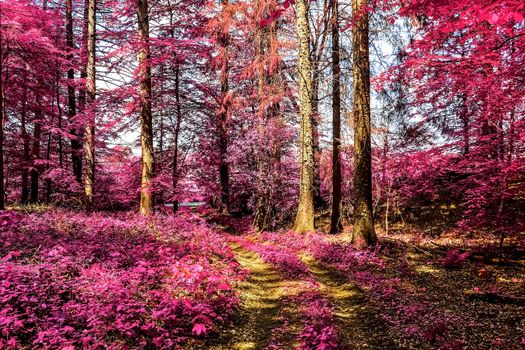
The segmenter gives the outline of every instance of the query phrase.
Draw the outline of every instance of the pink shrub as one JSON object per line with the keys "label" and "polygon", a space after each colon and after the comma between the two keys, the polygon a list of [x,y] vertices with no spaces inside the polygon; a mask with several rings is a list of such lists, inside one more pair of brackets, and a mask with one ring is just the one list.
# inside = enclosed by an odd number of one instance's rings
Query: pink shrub
{"label": "pink shrub", "polygon": [[96,214],[85,216],[65,211],[23,217],[16,225],[0,232],[0,342],[0,348],[30,347],[47,348],[79,347],[89,349],[104,347],[121,348],[130,345],[139,348],[179,348],[192,337],[205,335],[216,330],[218,325],[229,321],[236,310],[239,301],[232,287],[244,274],[233,261],[233,254],[225,244],[220,242],[218,235],[197,218],[190,216],[175,218],[157,216],[151,220],[145,220],[133,214],[112,217]]}

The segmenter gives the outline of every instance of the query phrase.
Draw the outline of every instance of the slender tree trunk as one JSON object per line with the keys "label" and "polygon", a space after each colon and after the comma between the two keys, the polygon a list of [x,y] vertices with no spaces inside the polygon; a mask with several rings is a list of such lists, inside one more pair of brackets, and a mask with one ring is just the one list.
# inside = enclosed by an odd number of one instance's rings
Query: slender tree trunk
{"label": "slender tree trunk", "polygon": [[331,17],[330,19],[331,0],[322,0],[322,18],[320,22],[313,26],[315,33],[312,38],[311,52],[313,87],[312,99],[313,109],[312,118],[314,138],[313,146],[314,154],[314,210],[321,210],[325,208],[327,204],[321,193],[321,181],[320,162],[321,154],[319,130],[320,115],[319,110],[319,103],[320,99],[319,95],[321,78],[322,73],[320,68],[323,54],[328,36],[330,32],[329,28]]}
{"label": "slender tree trunk", "polygon": [[151,67],[150,56],[149,31],[148,0],[138,0],[137,5],[138,27],[138,34],[140,46],[138,57],[139,63],[139,80],[140,82],[139,93],[141,108],[140,116],[141,126],[142,169],[141,184],[140,211],[141,215],[150,215],[153,209],[154,201],[152,182],[154,177],[155,169],[153,142],[152,115]]}
{"label": "slender tree trunk", "polygon": [[338,233],[341,228],[340,208],[341,202],[341,166],[339,150],[341,143],[341,120],[340,116],[341,112],[340,72],[339,31],[338,8],[338,0],[332,0],[332,118],[333,116],[332,125],[333,132],[332,139],[333,146],[332,155],[332,201],[331,220],[330,233]]}
{"label": "slender tree trunk", "polygon": [[95,65],[96,55],[96,0],[87,0],[88,9],[87,22],[87,53],[86,76],[86,106],[89,111],[89,116],[85,130],[85,160],[86,164],[85,169],[85,192],[88,208],[92,209],[93,203],[95,172],[95,108],[94,104],[96,97],[96,87],[95,83],[96,75]]}
{"label": "slender tree trunk", "polygon": [[301,166],[300,175],[299,203],[298,204],[297,214],[293,228],[296,233],[314,232],[314,206],[313,199],[314,163],[315,163],[313,150],[314,136],[312,121],[313,108],[312,107],[312,67],[309,48],[310,33],[308,19],[308,12],[309,0],[299,0],[296,2],[297,24],[297,33],[299,42],[298,61],[299,86],[300,108],[301,123],[300,132],[300,151],[301,155],[300,162]]}
{"label": "slender tree trunk", "polygon": [[35,112],[35,118],[33,134],[32,159],[33,162],[31,171],[30,172],[31,192],[30,193],[30,203],[34,204],[38,203],[39,199],[39,178],[40,172],[39,170],[40,166],[36,162],[40,158],[42,127],[42,107],[39,101],[37,99],[37,108]]}
{"label": "slender tree trunk", "polygon": [[[2,34],[0,31],[0,210],[5,210],[5,199],[4,176],[4,151],[3,147],[4,143],[4,133],[5,115],[4,98],[3,75],[3,62],[4,58],[3,45]],[[1,12],[0,17],[1,19]]]}
{"label": "slender tree trunk", "polygon": [[313,87],[312,100],[313,110],[312,117],[313,139],[314,169],[313,192],[314,190],[314,210],[321,210],[326,204],[321,194],[320,158],[319,122],[320,115],[319,114],[319,88],[320,80],[319,61],[317,55],[314,50],[312,65],[312,71]]}
{"label": "slender tree trunk", "polygon": [[[222,102],[220,107],[219,116],[219,157],[220,159],[219,170],[221,193],[221,200],[224,212],[229,212],[230,208],[229,173],[229,164],[227,159],[228,143],[228,103],[227,99],[229,88],[229,67],[228,63],[229,55],[229,37],[228,33],[221,32],[219,40],[220,45],[223,51],[220,76],[221,90],[221,96]],[[228,0],[221,0],[223,9],[228,6],[229,2]]]}
{"label": "slender tree trunk", "polygon": [[[62,107],[60,103],[60,76],[57,76],[56,81],[56,95],[57,103],[58,121],[58,125],[57,125],[60,130],[62,130]],[[62,136],[60,133],[58,136],[58,146],[59,164],[62,169],[63,166],[63,143]]]}
{"label": "slender tree trunk", "polygon": [[[257,199],[254,220],[254,226],[259,231],[263,231],[267,228],[269,217],[269,194],[268,177],[270,173],[267,147],[266,128],[268,122],[267,111],[264,101],[265,88],[267,83],[267,76],[265,58],[267,53],[268,39],[268,32],[269,26],[257,27],[256,40],[256,51],[258,67],[258,87],[259,107],[257,112],[259,117],[258,134],[260,144],[258,149],[257,160],[258,175],[257,194]],[[258,14],[261,20],[267,16],[267,11],[264,10],[264,1],[257,1],[256,4]]]}
{"label": "slender tree trunk", "polygon": [[24,88],[22,105],[21,120],[21,133],[23,144],[23,159],[24,159],[21,177],[22,182],[21,201],[22,204],[27,204],[29,201],[29,173],[28,168],[30,164],[30,143],[29,137],[26,126],[27,120],[27,110],[26,106],[27,96],[27,88]]}
{"label": "slender tree trunk", "polygon": [[[46,154],[46,171],[49,167],[49,163],[51,158],[52,134],[48,133],[47,137]],[[49,204],[51,196],[52,184],[50,179],[45,179],[45,204]],[[50,124],[53,125],[54,121],[52,116]]]}
{"label": "slender tree trunk", "polygon": [[[87,0],[85,0],[83,19],[82,43],[81,48],[82,51],[80,55],[83,61],[81,64],[80,75],[81,80],[87,80],[87,58],[88,26],[89,8]],[[86,85],[82,85],[84,86],[79,86],[78,99],[78,109],[80,112],[84,112],[86,105]],[[80,141],[84,135],[79,135]],[[80,132],[84,131],[81,128],[79,131]]]}
{"label": "slender tree trunk", "polygon": [[[172,176],[173,186],[174,192],[177,188],[179,179],[178,158],[179,152],[178,143],[179,137],[182,118],[181,108],[180,93],[180,66],[178,62],[175,69],[175,88],[176,110],[176,122],[173,143],[174,150],[173,151],[173,161]],[[173,201],[173,210],[175,214],[178,210],[179,202],[176,198]]]}
{"label": "slender tree trunk", "polygon": [[[256,47],[258,67],[259,121],[259,145],[257,159],[258,174],[257,199],[254,221],[255,228],[260,232],[271,228],[272,217],[277,213],[274,201],[276,192],[280,187],[280,180],[279,173],[281,148],[278,138],[273,135],[268,135],[268,126],[278,123],[280,108],[279,103],[274,102],[269,104],[265,100],[265,94],[274,94],[278,83],[278,77],[281,69],[273,64],[278,56],[277,34],[278,26],[275,20],[271,25],[258,28],[256,35]],[[259,17],[259,21],[266,17],[276,9],[274,5],[268,6],[264,0],[259,0],[257,4]]]}
{"label": "slender tree trunk", "polygon": [[[70,134],[74,136],[71,140],[71,146],[72,150],[71,155],[73,174],[78,183],[82,183],[82,159],[81,155],[82,149],[82,145],[78,137],[79,132],[75,126],[70,127]],[[74,38],[73,27],[72,4],[72,0],[66,0],[66,43],[69,51],[67,58],[71,66],[73,63]],[[75,90],[73,85],[75,77],[74,68],[70,67],[67,72],[68,82],[68,113],[69,121],[72,126],[75,123],[74,119],[77,113],[76,106]]]}
{"label": "slender tree trunk", "polygon": [[353,13],[356,21],[352,34],[353,49],[352,53],[353,59],[353,79],[354,99],[353,104],[354,126],[354,175],[355,197],[353,234],[352,241],[364,245],[371,245],[377,241],[374,226],[372,203],[372,173],[371,150],[370,81],[369,44],[368,38],[369,28],[369,22],[367,8],[368,0],[352,0]]}

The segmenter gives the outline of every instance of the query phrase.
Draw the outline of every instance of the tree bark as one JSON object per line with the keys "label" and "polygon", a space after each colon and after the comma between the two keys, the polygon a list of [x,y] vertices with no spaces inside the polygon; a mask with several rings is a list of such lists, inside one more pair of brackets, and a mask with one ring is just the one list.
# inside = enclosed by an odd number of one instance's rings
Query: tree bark
{"label": "tree bark", "polygon": [[[258,176],[257,199],[254,220],[254,225],[258,232],[274,228],[272,221],[277,212],[275,201],[276,193],[280,187],[280,163],[281,147],[279,139],[274,135],[268,135],[268,125],[276,126],[279,122],[280,106],[279,102],[268,103],[266,99],[280,88],[279,84],[280,66],[275,64],[279,56],[278,47],[278,22],[274,21],[269,25],[258,28],[256,35],[256,49],[258,68],[258,82],[259,106],[258,110],[259,122],[258,139],[259,145],[257,159]],[[275,4],[262,0],[257,0],[257,21],[261,21],[276,10]]]}
{"label": "tree bark", "polygon": [[93,204],[95,173],[95,111],[94,104],[96,97],[96,72],[95,67],[96,51],[96,0],[88,0],[87,5],[87,53],[86,76],[86,106],[88,110],[88,120],[85,129],[85,160],[86,164],[85,169],[85,193],[88,207],[91,208]]}
{"label": "tree bark", "polygon": [[372,173],[371,150],[370,90],[369,37],[369,21],[367,9],[368,0],[353,0],[352,5],[355,24],[352,34],[353,52],[353,79],[354,99],[353,103],[354,131],[354,180],[355,192],[354,221],[352,241],[365,246],[373,244],[377,241],[374,226],[372,203]]}
{"label": "tree bark", "polygon": [[[82,145],[78,137],[79,133],[77,127],[70,127],[70,133],[74,136],[71,140],[71,146],[72,150],[71,154],[73,175],[78,183],[82,183],[82,158],[81,153],[82,149]],[[72,4],[72,0],[66,0],[66,42],[67,46],[70,50],[67,57],[68,60],[71,66],[73,62],[74,38],[73,27]],[[72,126],[75,122],[74,119],[77,113],[76,104],[75,89],[73,85],[75,77],[74,69],[72,66],[67,70],[68,84],[68,113],[69,121]]]}
{"label": "tree bark", "polygon": [[[270,196],[268,182],[268,177],[270,174],[269,159],[266,144],[267,140],[265,136],[266,127],[268,122],[267,113],[267,109],[264,102],[265,89],[268,77],[266,70],[265,58],[269,52],[267,52],[269,37],[269,30],[270,26],[257,27],[256,38],[256,59],[258,66],[258,93],[259,105],[257,113],[259,118],[258,131],[259,143],[257,158],[258,177],[257,192],[257,199],[254,217],[254,227],[259,231],[264,231],[267,227],[270,214]],[[258,18],[259,21],[266,17],[268,14],[265,8],[265,2],[260,0],[256,2]]]}
{"label": "tree bark", "polygon": [[[57,125],[60,130],[62,130],[63,124],[62,119],[62,107],[60,101],[60,74],[57,74],[56,83],[56,97],[57,103],[58,121]],[[58,136],[58,149],[59,161],[59,165],[62,169],[64,160],[63,157],[63,143],[62,136],[60,133]]]}
{"label": "tree bark", "polygon": [[[0,210],[5,210],[5,199],[4,176],[4,151],[3,147],[4,141],[4,131],[5,117],[4,98],[3,75],[3,62],[4,58],[3,45],[2,34],[0,31]],[[1,19],[1,12],[0,17]]]}
{"label": "tree bark", "polygon": [[308,14],[309,0],[298,0],[296,3],[297,25],[297,34],[299,42],[298,61],[299,87],[300,109],[301,122],[300,131],[300,177],[299,200],[296,219],[293,228],[294,232],[299,233],[314,232],[314,205],[313,201],[314,161],[313,145],[314,141],[314,133],[312,121],[313,110],[312,101],[312,66],[309,47],[310,34]]}
{"label": "tree bark", "polygon": [[341,143],[341,120],[340,116],[341,112],[340,72],[339,31],[338,8],[338,0],[331,0],[332,10],[332,119],[332,127],[333,131],[332,140],[332,199],[331,218],[330,233],[338,233],[341,229],[340,207],[341,203],[341,166],[339,150]]}
{"label": "tree bark", "polygon": [[[221,104],[219,114],[219,168],[221,195],[221,200],[224,212],[229,212],[230,208],[229,173],[230,172],[227,158],[228,144],[228,104],[227,97],[229,89],[229,74],[228,55],[229,35],[223,31],[219,35],[219,43],[223,51],[220,76],[221,90]],[[228,0],[221,0],[223,8],[229,5],[229,1]]]}
{"label": "tree bark", "polygon": [[27,204],[29,201],[29,175],[28,168],[30,164],[30,143],[29,137],[26,126],[27,120],[27,110],[26,106],[27,96],[27,88],[24,88],[22,105],[21,120],[21,133],[23,144],[23,159],[24,159],[21,177],[22,182],[21,199],[21,204]]}
{"label": "tree bark", "polygon": [[138,34],[140,47],[138,56],[139,72],[139,79],[140,85],[139,89],[140,107],[141,137],[142,161],[141,191],[140,202],[140,213],[145,216],[151,214],[153,210],[154,200],[152,184],[155,172],[155,166],[153,144],[152,115],[151,67],[150,55],[148,4],[148,0],[138,0],[137,5],[138,27]]}
{"label": "tree bark", "polygon": [[39,177],[40,173],[39,168],[41,167],[35,163],[40,158],[42,127],[42,115],[41,104],[37,99],[37,106],[35,112],[35,118],[33,134],[32,159],[33,164],[30,173],[30,203],[35,204],[39,202]]}
{"label": "tree bark", "polygon": [[[175,88],[176,110],[176,122],[174,134],[173,145],[173,165],[172,172],[173,190],[175,191],[178,186],[179,177],[178,160],[179,151],[178,144],[182,118],[181,108],[180,93],[180,66],[178,61],[175,68]],[[178,210],[179,202],[176,198],[173,201],[173,210],[175,214]]]}
{"label": "tree bark", "polygon": [[313,26],[314,32],[311,39],[311,51],[313,87],[312,99],[313,111],[312,118],[314,138],[313,144],[314,154],[314,210],[322,210],[326,208],[327,204],[321,193],[321,174],[320,167],[321,153],[319,129],[320,116],[319,109],[320,96],[319,95],[322,72],[320,68],[326,43],[330,32],[329,28],[331,19],[330,16],[331,0],[323,0],[322,5],[322,20]]}

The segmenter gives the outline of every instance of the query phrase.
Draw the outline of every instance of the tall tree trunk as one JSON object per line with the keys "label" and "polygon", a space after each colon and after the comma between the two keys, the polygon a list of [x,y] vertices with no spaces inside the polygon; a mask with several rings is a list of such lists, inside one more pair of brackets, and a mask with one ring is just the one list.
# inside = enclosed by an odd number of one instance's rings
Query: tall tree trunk
{"label": "tall tree trunk", "polygon": [[299,0],[296,2],[297,24],[297,33],[299,42],[298,61],[299,86],[300,108],[301,123],[300,134],[300,151],[301,155],[300,160],[301,167],[300,174],[300,179],[299,200],[296,219],[293,228],[296,233],[314,232],[314,205],[313,201],[314,159],[313,147],[314,139],[314,132],[312,122],[312,116],[313,112],[312,105],[312,67],[309,49],[310,32],[308,20],[308,12],[309,0]]}
{"label": "tall tree trunk", "polygon": [[[176,122],[175,129],[173,137],[173,163],[172,172],[173,190],[175,191],[178,186],[179,177],[178,160],[179,151],[178,144],[179,137],[182,118],[181,108],[180,93],[180,66],[178,61],[175,68],[175,88],[176,110]],[[173,209],[174,213],[178,211],[179,202],[176,198],[173,201]]]}
{"label": "tall tree trunk", "polygon": [[155,169],[153,142],[152,115],[151,67],[150,54],[148,4],[148,0],[138,0],[137,5],[138,27],[138,34],[140,46],[138,57],[139,63],[139,80],[140,82],[139,93],[141,109],[140,115],[141,127],[142,168],[140,206],[140,213],[143,215],[150,215],[153,209],[154,201],[152,185]]}
{"label": "tall tree trunk", "polygon": [[4,133],[5,115],[4,98],[3,75],[3,62],[4,58],[3,45],[2,34],[0,31],[0,210],[5,210],[5,199],[4,176],[4,151],[3,147],[4,143]]}
{"label": "tall tree trunk", "polygon": [[314,155],[314,210],[321,210],[325,208],[327,204],[321,193],[321,181],[320,162],[321,154],[319,128],[320,117],[319,108],[320,96],[319,96],[321,77],[322,73],[320,68],[322,63],[323,55],[330,30],[330,20],[331,0],[322,0],[322,19],[311,27],[315,30],[311,40],[312,79],[313,77],[312,99],[313,109],[312,118],[314,137],[313,145]]}
{"label": "tall tree trunk", "polygon": [[85,192],[88,208],[92,208],[93,203],[95,172],[95,108],[94,104],[96,97],[96,87],[95,83],[96,73],[95,67],[96,51],[96,0],[87,0],[88,11],[87,18],[87,53],[86,76],[86,106],[88,110],[89,116],[85,129]]}
{"label": "tall tree trunk", "polygon": [[[78,183],[82,183],[82,156],[81,158],[82,145],[79,139],[79,130],[73,126],[70,129],[70,134],[74,136],[71,140],[71,146],[72,150],[71,154],[73,175]],[[72,4],[72,0],[66,0],[66,42],[67,46],[70,50],[67,57],[69,64],[73,65],[74,36],[73,27]],[[72,66],[67,70],[68,84],[68,115],[70,124],[74,126],[74,119],[77,113],[76,106],[75,90],[73,85],[75,77],[74,69]]]}
{"label": "tall tree trunk", "polygon": [[39,178],[40,172],[39,170],[40,166],[36,162],[40,157],[41,142],[42,128],[42,113],[40,101],[37,100],[37,106],[35,112],[35,119],[33,133],[32,160],[33,164],[30,173],[30,181],[31,185],[30,198],[30,203],[34,204],[38,203],[39,199]]}
{"label": "tall tree trunk", "polygon": [[21,119],[21,133],[23,144],[23,165],[21,177],[22,182],[21,199],[21,204],[27,204],[29,201],[29,173],[28,168],[30,164],[30,143],[29,137],[26,126],[27,120],[27,110],[26,106],[27,96],[27,87],[24,87],[22,106]]}
{"label": "tall tree trunk", "polygon": [[[268,135],[268,125],[275,126],[279,121],[280,106],[278,102],[267,103],[265,94],[275,95],[278,86],[280,67],[274,63],[279,55],[277,33],[278,25],[276,20],[268,26],[259,27],[256,36],[256,47],[258,67],[259,121],[259,149],[257,162],[258,172],[257,199],[254,221],[255,228],[260,232],[271,228],[272,218],[276,212],[275,196],[280,187],[280,162],[281,146],[278,138],[273,135]],[[257,4],[258,22],[275,11],[275,4],[269,4],[263,0],[258,0]]]}
{"label": "tall tree trunk", "polygon": [[[257,199],[254,217],[254,226],[259,231],[263,231],[267,228],[269,217],[270,198],[268,182],[268,177],[270,174],[267,146],[266,127],[268,122],[267,111],[264,101],[265,88],[267,83],[267,76],[265,58],[267,55],[268,39],[268,32],[269,26],[258,26],[256,34],[256,50],[258,69],[258,81],[257,79],[258,89],[259,107],[257,112],[259,117],[258,134],[260,144],[258,149],[257,160],[258,175],[257,194]],[[265,5],[264,1],[256,1],[257,12],[259,21],[268,15],[264,7]]]}
{"label": "tall tree trunk", "polygon": [[341,144],[341,121],[340,117],[341,111],[340,72],[339,31],[338,4],[338,0],[331,0],[332,10],[332,119],[332,127],[333,131],[332,140],[333,147],[332,154],[332,199],[331,220],[330,233],[338,233],[342,227],[340,215],[341,195],[341,166],[339,149]]}
{"label": "tall tree trunk", "polygon": [[319,122],[320,115],[319,112],[319,85],[320,83],[319,58],[314,50],[312,65],[312,73],[313,85],[312,100],[313,110],[312,117],[313,139],[314,169],[313,192],[314,190],[314,210],[321,210],[326,204],[321,194],[320,158]]}
{"label": "tall tree trunk", "polygon": [[[80,55],[83,60],[81,64],[80,75],[81,80],[87,80],[87,61],[88,23],[89,11],[88,0],[85,0],[83,19],[82,42],[81,49],[82,51]],[[82,85],[84,86],[79,86],[78,99],[78,108],[80,112],[84,112],[86,105],[86,85]],[[79,135],[80,141],[84,135]],[[79,131],[80,132],[84,131],[81,128]]]}
{"label": "tall tree trunk", "polygon": [[[52,138],[52,134],[48,133],[47,137],[46,154],[46,170],[49,169],[49,165],[51,157]],[[48,178],[44,180],[45,186],[45,203],[48,204],[50,203],[52,184],[51,179]],[[53,125],[54,121],[54,119],[52,115],[51,118],[50,125]],[[54,105],[53,108],[54,110]]]}
{"label": "tall tree trunk", "polygon": [[352,32],[353,80],[354,98],[353,105],[354,127],[354,179],[355,193],[354,220],[352,241],[364,245],[371,245],[377,241],[374,226],[372,203],[372,173],[371,150],[370,80],[369,45],[369,21],[367,8],[368,0],[352,0],[353,15],[356,22]]}
{"label": "tall tree trunk", "polygon": [[[229,55],[229,37],[228,33],[224,33],[224,27],[220,34],[219,43],[223,51],[220,74],[221,92],[221,104],[219,114],[219,162],[220,160],[219,170],[221,193],[221,200],[224,212],[229,212],[230,208],[229,173],[229,164],[227,159],[228,143],[228,106],[229,102],[227,101],[229,88],[229,67],[228,63]],[[228,0],[221,0],[223,10],[228,6],[229,2]]]}
{"label": "tall tree trunk", "polygon": [[[58,121],[58,125],[57,125],[60,130],[62,130],[62,107],[60,101],[60,77],[61,76],[57,75],[56,82],[56,97],[57,103]],[[58,146],[59,164],[62,169],[63,166],[63,145],[62,134],[58,134]]]}

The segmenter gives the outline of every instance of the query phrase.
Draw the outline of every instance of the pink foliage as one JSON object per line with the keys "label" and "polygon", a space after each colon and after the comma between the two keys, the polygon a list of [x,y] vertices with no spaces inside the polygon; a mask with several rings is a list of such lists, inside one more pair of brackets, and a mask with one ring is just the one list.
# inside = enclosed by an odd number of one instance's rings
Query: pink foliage
{"label": "pink foliage", "polygon": [[[163,347],[178,348],[194,335],[201,336],[217,330],[218,325],[229,321],[234,314],[239,301],[232,287],[244,274],[234,262],[232,252],[222,243],[218,234],[211,230],[199,219],[189,214],[176,218],[158,216],[149,221],[132,214],[109,216],[97,214],[87,216],[68,212],[55,212],[18,217],[17,225],[4,224],[0,236],[0,329],[0,345],[13,349],[16,344],[44,348],[71,346],[92,349],[102,347],[120,347],[132,344],[140,348]],[[2,212],[2,218],[14,216]]]}

